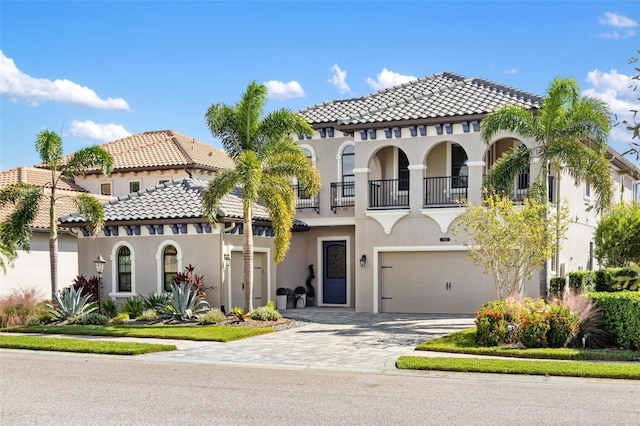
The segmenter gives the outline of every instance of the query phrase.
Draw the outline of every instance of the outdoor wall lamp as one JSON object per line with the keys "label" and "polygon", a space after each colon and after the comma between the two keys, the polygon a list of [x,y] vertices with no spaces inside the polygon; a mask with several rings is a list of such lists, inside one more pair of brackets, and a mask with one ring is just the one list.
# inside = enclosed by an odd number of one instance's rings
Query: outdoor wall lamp
{"label": "outdoor wall lamp", "polygon": [[99,277],[98,287],[97,292],[98,312],[101,313],[101,300],[102,280],[102,276],[104,268],[106,262],[100,253],[94,261],[95,267]]}
{"label": "outdoor wall lamp", "polygon": [[367,258],[366,255],[363,254],[360,259],[360,263],[361,267],[365,267],[366,265]]}

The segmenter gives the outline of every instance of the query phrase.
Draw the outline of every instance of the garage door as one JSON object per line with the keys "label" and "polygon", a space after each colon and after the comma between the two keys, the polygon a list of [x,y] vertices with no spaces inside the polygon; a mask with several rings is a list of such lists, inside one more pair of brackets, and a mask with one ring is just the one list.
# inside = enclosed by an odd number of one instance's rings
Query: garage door
{"label": "garage door", "polygon": [[485,302],[496,299],[494,283],[491,277],[483,273],[482,268],[474,265],[466,259],[467,251],[452,251],[448,252],[384,252],[379,254],[379,312],[416,313],[475,313]]}

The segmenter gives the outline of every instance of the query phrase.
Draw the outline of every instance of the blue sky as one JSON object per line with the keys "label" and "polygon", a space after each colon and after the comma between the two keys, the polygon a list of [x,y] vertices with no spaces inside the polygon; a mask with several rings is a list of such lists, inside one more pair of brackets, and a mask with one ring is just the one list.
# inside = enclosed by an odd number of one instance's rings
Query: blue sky
{"label": "blue sky", "polygon": [[[45,128],[62,133],[65,153],[143,131],[172,129],[217,146],[202,118],[210,103],[235,103],[251,80],[267,84],[270,94],[267,110],[285,107],[295,111],[327,100],[358,97],[411,78],[447,71],[470,77],[480,77],[542,95],[554,76],[575,77],[585,93],[606,100],[621,119],[629,116],[628,110],[639,106],[629,86],[633,68],[627,61],[639,48],[640,1],[445,1],[361,1],[217,2],[207,1],[45,2],[0,0],[0,170],[39,162],[34,146],[35,136]],[[609,142],[617,150],[624,151],[631,134],[616,127]]]}

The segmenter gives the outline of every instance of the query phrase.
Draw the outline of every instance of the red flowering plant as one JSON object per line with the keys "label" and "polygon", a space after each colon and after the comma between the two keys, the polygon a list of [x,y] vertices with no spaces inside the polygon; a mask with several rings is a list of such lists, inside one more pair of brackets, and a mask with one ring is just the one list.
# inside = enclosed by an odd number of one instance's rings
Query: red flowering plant
{"label": "red flowering plant", "polygon": [[549,329],[547,333],[547,339],[549,347],[558,348],[565,347],[576,336],[579,331],[579,316],[571,312],[568,306],[560,304],[551,304],[547,313],[547,320],[549,324]]}

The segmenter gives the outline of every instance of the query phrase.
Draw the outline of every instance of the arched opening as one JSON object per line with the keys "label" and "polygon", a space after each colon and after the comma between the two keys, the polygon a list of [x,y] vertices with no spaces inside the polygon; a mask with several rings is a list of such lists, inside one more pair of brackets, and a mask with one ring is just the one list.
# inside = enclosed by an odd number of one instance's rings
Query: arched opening
{"label": "arched opening", "polygon": [[368,200],[368,209],[375,209],[402,208],[409,208],[409,191],[410,187],[409,170],[409,161],[405,152],[398,147],[392,146],[387,146],[377,151],[369,161]]}
{"label": "arched opening", "polygon": [[469,157],[463,146],[455,142],[445,141],[434,146],[426,156],[426,170],[424,180],[424,207],[448,207],[457,206],[466,201],[468,197],[469,172],[468,165]]}

